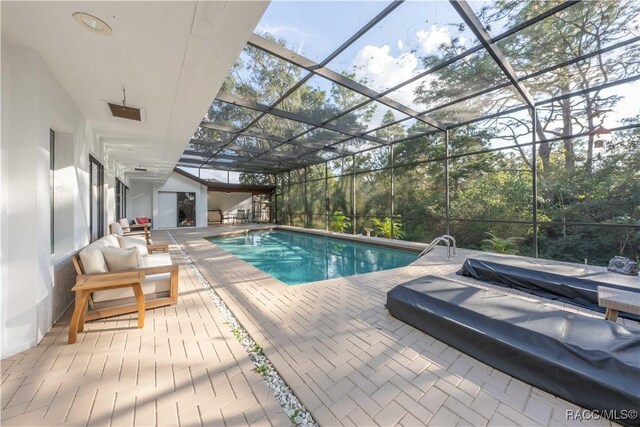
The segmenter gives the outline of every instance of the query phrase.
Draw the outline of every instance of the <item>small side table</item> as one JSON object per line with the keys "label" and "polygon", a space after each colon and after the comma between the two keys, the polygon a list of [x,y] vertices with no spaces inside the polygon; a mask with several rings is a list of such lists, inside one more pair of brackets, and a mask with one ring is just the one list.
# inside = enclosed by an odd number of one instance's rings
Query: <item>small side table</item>
{"label": "small side table", "polygon": [[640,315],[640,293],[626,291],[615,288],[611,288],[602,286],[598,286],[598,304],[606,309],[605,319],[616,322],[618,315],[620,311]]}
{"label": "small side table", "polygon": [[167,253],[169,249],[168,244],[164,243],[159,243],[161,244],[151,244],[147,245],[148,252],[151,254],[156,252],[160,252]]}
{"label": "small side table", "polygon": [[138,328],[144,327],[145,309],[144,295],[141,286],[145,278],[145,271],[132,270],[128,271],[110,273],[95,275],[79,275],[76,280],[76,284],[71,290],[75,292],[75,306],[69,328],[68,344],[74,344],[77,340],[77,333],[84,330],[84,320],[89,297],[93,291],[105,290],[126,287],[132,288],[136,298],[138,313]]}

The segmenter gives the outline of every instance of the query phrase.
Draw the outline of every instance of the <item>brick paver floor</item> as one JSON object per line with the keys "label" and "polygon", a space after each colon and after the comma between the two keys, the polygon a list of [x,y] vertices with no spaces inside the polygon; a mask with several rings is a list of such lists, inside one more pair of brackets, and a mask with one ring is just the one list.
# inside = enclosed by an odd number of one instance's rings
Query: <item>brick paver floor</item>
{"label": "brick paver floor", "polygon": [[[386,292],[396,284],[428,273],[452,277],[464,258],[464,250],[455,261],[445,261],[444,250],[434,252],[413,265],[399,269],[290,287],[210,244],[202,238],[253,226],[244,225],[170,231],[260,346],[320,425],[401,425],[406,426],[487,425],[586,425],[566,420],[566,411],[580,409],[574,405],[526,384],[496,370],[391,317],[384,306]],[[69,313],[52,328],[38,346],[2,361],[1,414],[3,425],[289,425],[289,421],[206,295],[188,268],[180,267],[180,300],[176,306],[148,311],[144,330],[136,329],[136,314],[89,322],[76,345],[66,345]],[[174,263],[184,264],[173,245]],[[587,425],[611,425],[608,421],[588,421]],[[165,232],[155,232],[156,240],[166,238]]]}
{"label": "brick paver floor", "polygon": [[[459,250],[458,258],[448,262],[442,247],[409,267],[294,286],[288,286],[239,259],[212,245],[202,238],[222,233],[234,228],[222,226],[201,230],[179,231],[172,233],[244,326],[260,345],[283,377],[321,425],[402,425],[406,426],[427,425],[579,425],[583,423],[567,420],[566,411],[580,409],[576,406],[492,368],[393,318],[384,307],[387,291],[397,284],[425,274],[433,274],[465,280],[454,274],[470,251]],[[609,425],[608,420],[589,421],[587,425]]]}
{"label": "brick paver floor", "polygon": [[[178,305],[146,311],[145,328],[137,330],[137,316],[133,314],[89,322],[74,345],[67,345],[69,312],[50,330],[39,345],[2,361],[1,410],[2,425],[32,426],[131,425],[145,426],[154,425],[179,426],[186,425],[230,426],[249,425],[289,425],[289,420],[233,335],[206,293],[192,275],[192,270],[180,266],[180,295]],[[175,263],[184,264],[173,246],[171,251]],[[154,240],[162,241],[167,233],[154,231]]]}

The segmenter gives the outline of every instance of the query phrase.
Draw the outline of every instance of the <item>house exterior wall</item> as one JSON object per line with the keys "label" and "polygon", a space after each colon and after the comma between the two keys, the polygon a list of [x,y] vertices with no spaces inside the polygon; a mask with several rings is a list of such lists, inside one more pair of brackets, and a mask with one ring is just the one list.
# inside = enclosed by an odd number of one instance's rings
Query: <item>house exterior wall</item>
{"label": "house exterior wall", "polygon": [[[105,165],[105,223],[115,215],[115,206],[112,194],[115,182],[97,137],[92,132],[86,120],[36,51],[16,46],[3,39],[1,48],[1,70],[2,80],[0,158],[0,312],[1,358],[6,357],[36,345],[72,302],[73,296],[71,290],[76,276],[69,260],[73,253],[88,243],[89,205],[89,153]],[[51,252],[50,217],[49,132],[52,128],[56,134],[54,185],[54,253]]]}
{"label": "house exterior wall", "polygon": [[239,193],[235,192],[229,193],[224,192],[210,191],[208,194],[208,210],[220,209],[223,213],[223,217],[226,218],[234,216],[239,209],[251,212],[252,208],[252,193]]}
{"label": "house exterior wall", "polygon": [[155,184],[144,181],[133,181],[130,183],[131,203],[128,218],[129,222],[140,216],[149,216],[152,220],[152,228],[157,228],[158,208],[158,192],[192,192],[196,193],[196,227],[207,227],[207,187],[197,182],[176,173],[172,173],[168,179],[162,184]]}

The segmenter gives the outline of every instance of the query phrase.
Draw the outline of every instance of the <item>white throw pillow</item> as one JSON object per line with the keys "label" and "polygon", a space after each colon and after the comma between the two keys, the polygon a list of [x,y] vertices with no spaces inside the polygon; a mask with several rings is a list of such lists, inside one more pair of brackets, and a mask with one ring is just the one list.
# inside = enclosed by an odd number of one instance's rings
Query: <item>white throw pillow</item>
{"label": "white throw pillow", "polygon": [[146,241],[143,237],[129,237],[119,236],[118,239],[120,248],[128,248],[137,247],[143,257],[149,255],[147,246]]}
{"label": "white throw pillow", "polygon": [[131,232],[130,227],[127,219],[123,218],[118,220],[118,223],[121,227],[123,232]]}
{"label": "white throw pillow", "polygon": [[103,245],[94,243],[83,249],[79,254],[80,259],[85,274],[102,273],[109,272],[102,251]]}
{"label": "white throw pillow", "polygon": [[99,240],[103,243],[106,248],[107,246],[112,247],[120,247],[120,245],[118,240],[118,236],[114,234],[109,235],[105,236]]}
{"label": "white throw pillow", "polygon": [[113,228],[113,234],[115,234],[119,236],[122,236],[123,234],[123,230],[120,224],[116,222],[112,224]]}
{"label": "white throw pillow", "polygon": [[138,269],[144,266],[140,252],[137,247],[127,249],[110,247],[105,247],[102,252],[109,271],[120,271]]}

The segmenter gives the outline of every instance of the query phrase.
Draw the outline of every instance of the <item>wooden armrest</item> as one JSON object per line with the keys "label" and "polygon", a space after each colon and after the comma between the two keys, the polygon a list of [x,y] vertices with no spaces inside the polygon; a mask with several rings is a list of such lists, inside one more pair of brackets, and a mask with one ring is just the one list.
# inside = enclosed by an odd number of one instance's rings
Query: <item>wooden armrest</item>
{"label": "wooden armrest", "polygon": [[178,272],[178,265],[172,265],[161,266],[149,267],[139,269],[140,271],[144,271],[146,275],[158,274],[167,273],[173,273],[177,274]]}
{"label": "wooden armrest", "polygon": [[168,244],[150,244],[148,245],[147,246],[148,251],[151,255],[154,252],[160,252],[167,253],[169,249]]}

